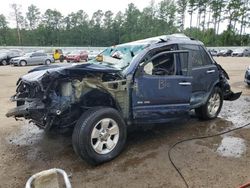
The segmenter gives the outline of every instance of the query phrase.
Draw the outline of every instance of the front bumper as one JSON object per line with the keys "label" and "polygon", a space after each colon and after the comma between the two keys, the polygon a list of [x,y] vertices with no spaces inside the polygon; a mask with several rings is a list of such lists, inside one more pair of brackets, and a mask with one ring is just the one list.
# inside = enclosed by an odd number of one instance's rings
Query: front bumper
{"label": "front bumper", "polygon": [[10,63],[10,65],[19,65],[19,62],[21,61],[17,61],[11,60]]}
{"label": "front bumper", "polygon": [[12,117],[10,116],[17,117],[25,117],[29,115],[29,114],[38,110],[44,109],[45,107],[43,103],[38,101],[35,101],[31,102],[25,102],[25,104],[18,106],[9,110],[6,114],[7,117]]}

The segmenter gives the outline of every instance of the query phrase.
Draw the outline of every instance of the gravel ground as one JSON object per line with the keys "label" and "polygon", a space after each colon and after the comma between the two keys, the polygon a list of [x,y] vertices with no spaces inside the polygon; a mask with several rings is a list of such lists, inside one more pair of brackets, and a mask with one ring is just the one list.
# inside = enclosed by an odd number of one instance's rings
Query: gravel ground
{"label": "gravel ground", "polygon": [[[242,58],[224,57],[215,59],[228,71],[231,78],[230,82],[234,91],[243,91],[242,97],[236,101],[232,102],[225,102],[222,111],[217,119],[210,121],[199,121],[195,116],[191,116],[190,119],[172,123],[159,125],[152,125],[148,126],[143,129],[139,128],[129,132],[127,145],[123,153],[116,159],[108,163],[95,167],[89,165],[77,157],[73,151],[71,143],[71,136],[46,135],[40,130],[26,121],[16,121],[12,118],[6,118],[5,113],[15,105],[9,101],[9,97],[15,93],[16,83],[18,77],[24,74],[33,67],[22,67],[0,66],[0,81],[1,85],[0,96],[0,156],[0,187],[7,188],[24,187],[25,183],[30,176],[35,173],[43,170],[56,167],[64,169],[67,173],[71,175],[71,181],[74,188],[81,187],[169,187],[173,188],[185,187],[177,173],[171,165],[167,155],[169,147],[177,141],[195,136],[217,133],[250,122],[250,111],[249,107],[250,99],[250,89],[243,81],[246,67],[250,65],[250,58]],[[184,143],[175,148],[172,153],[174,161],[185,177],[190,187],[230,187],[234,188],[250,180],[250,130],[246,128],[229,134],[212,138],[201,140],[196,140]]]}

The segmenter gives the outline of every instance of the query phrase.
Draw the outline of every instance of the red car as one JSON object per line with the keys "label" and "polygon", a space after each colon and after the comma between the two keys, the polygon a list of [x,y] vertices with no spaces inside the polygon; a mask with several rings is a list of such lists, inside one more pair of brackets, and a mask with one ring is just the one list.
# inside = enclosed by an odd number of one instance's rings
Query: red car
{"label": "red car", "polygon": [[71,61],[75,62],[79,62],[83,60],[86,61],[88,61],[88,53],[85,51],[75,50],[77,51],[73,51],[67,55],[66,54],[65,60],[66,58],[67,62],[71,62]]}

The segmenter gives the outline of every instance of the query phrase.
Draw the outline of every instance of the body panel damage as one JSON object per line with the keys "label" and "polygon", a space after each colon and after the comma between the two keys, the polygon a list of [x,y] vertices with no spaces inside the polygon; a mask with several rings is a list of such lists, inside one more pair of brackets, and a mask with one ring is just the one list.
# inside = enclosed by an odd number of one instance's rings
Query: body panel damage
{"label": "body panel damage", "polygon": [[94,106],[111,106],[120,111],[125,119],[128,118],[128,100],[127,81],[119,75],[117,69],[107,68],[104,69],[102,66],[84,64],[75,66],[58,67],[46,70],[42,70],[32,71],[28,74],[21,77],[17,83],[17,93],[12,97],[12,101],[17,101],[17,107],[9,111],[6,115],[8,117],[13,116],[17,118],[22,117],[29,119],[41,128],[47,128],[55,124],[66,127],[72,125],[84,111]]}
{"label": "body panel damage", "polygon": [[[193,45],[203,45],[200,41],[192,40],[185,36],[162,36],[114,46],[108,48],[98,55],[96,59],[84,64],[66,64],[46,66],[40,66],[29,71],[29,73],[18,79],[16,93],[11,99],[16,102],[17,107],[9,111],[6,115],[8,117],[12,116],[16,118],[26,118],[40,127],[47,130],[53,127],[67,128],[75,125],[81,115],[90,108],[102,106],[115,108],[127,124],[144,121],[161,122],[165,121],[169,119],[174,119],[190,109],[197,108],[206,103],[214,87],[220,87],[223,93],[224,100],[235,100],[240,97],[241,93],[233,93],[228,82],[229,77],[223,68],[219,65],[211,58],[211,68],[216,67],[212,70],[208,69],[201,79],[200,85],[194,82],[194,77],[191,72],[193,62],[184,57],[180,59],[182,51],[176,51],[176,45],[186,43]],[[143,62],[152,63],[152,73],[141,78],[142,87],[138,82],[138,71],[140,66],[144,66]],[[210,89],[203,89],[205,84],[203,79],[207,79],[212,82]],[[171,62],[176,71],[172,75],[166,74],[172,72],[165,69],[172,69],[166,65]],[[216,73],[215,81],[211,81],[211,78],[207,76],[209,72]],[[198,88],[197,96],[191,90],[194,88]],[[147,62],[153,57],[153,62]],[[186,54],[191,53],[186,50]],[[164,73],[160,69],[166,70]],[[188,69],[190,73],[186,75]],[[164,59],[163,56],[169,57]],[[141,73],[146,74],[143,70]]]}

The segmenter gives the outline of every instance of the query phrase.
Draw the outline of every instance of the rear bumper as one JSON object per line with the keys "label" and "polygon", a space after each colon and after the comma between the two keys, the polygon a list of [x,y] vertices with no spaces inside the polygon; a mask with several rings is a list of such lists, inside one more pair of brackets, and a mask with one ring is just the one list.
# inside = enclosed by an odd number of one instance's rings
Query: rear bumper
{"label": "rear bumper", "polygon": [[80,61],[80,59],[71,57],[66,57],[65,59],[68,61]]}
{"label": "rear bumper", "polygon": [[225,94],[224,95],[224,100],[232,101],[236,100],[241,96],[242,92],[239,92],[235,93],[231,91]]}

